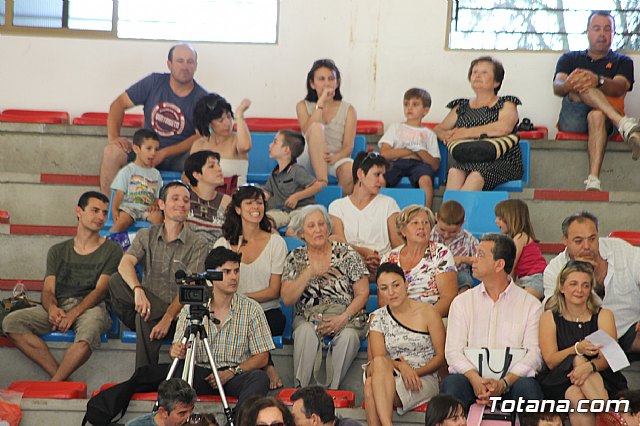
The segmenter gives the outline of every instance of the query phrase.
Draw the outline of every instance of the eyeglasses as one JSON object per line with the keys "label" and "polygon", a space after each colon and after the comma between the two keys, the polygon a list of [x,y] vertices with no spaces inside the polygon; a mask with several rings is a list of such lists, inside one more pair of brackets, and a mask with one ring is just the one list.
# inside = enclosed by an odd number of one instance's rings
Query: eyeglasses
{"label": "eyeglasses", "polygon": [[284,426],[284,422],[273,422],[268,424],[266,423],[256,423],[256,426]]}
{"label": "eyeglasses", "polygon": [[358,168],[363,168],[366,161],[370,161],[368,160],[374,161],[379,158],[381,157],[379,153],[375,151],[369,151],[363,159],[362,159]]}

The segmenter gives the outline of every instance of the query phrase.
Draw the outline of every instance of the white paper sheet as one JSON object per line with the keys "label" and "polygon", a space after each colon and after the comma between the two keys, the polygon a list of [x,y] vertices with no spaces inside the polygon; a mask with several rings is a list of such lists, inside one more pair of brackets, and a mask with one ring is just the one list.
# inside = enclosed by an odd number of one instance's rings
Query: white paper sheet
{"label": "white paper sheet", "polygon": [[630,364],[626,355],[618,343],[612,337],[602,330],[598,330],[593,333],[585,337],[585,339],[596,345],[600,345],[601,346],[600,350],[603,356],[604,356],[613,372],[616,372],[630,365]]}

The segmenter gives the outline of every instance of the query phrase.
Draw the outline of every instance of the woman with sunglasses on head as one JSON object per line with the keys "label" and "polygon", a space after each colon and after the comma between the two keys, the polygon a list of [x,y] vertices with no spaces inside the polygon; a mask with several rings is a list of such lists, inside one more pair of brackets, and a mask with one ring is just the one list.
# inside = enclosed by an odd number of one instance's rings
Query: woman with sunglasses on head
{"label": "woman with sunglasses on head", "polygon": [[341,78],[340,73],[335,63],[329,59],[321,59],[314,62],[307,76],[306,82],[307,96],[297,104],[296,111],[301,130],[305,135],[307,142],[307,146],[304,153],[299,160],[300,164],[308,168],[310,162],[317,179],[324,185],[328,185],[328,175],[336,177],[345,194],[351,194],[353,183],[351,169],[353,161],[351,157],[355,140],[357,119],[355,109],[349,104],[343,101],[340,90]]}
{"label": "woman with sunglasses on head", "polygon": [[[223,236],[215,243],[213,247],[222,246],[242,254],[240,266],[240,276],[238,292],[258,301],[263,309],[272,334],[277,336],[282,334],[286,321],[279,304],[281,280],[287,250],[286,243],[278,233],[272,233],[272,224],[270,218],[265,215],[265,195],[261,188],[253,186],[240,186],[235,191],[225,213],[225,220],[222,226]],[[282,383],[276,371],[270,358],[266,371],[270,379],[270,387],[274,389],[282,387]]]}
{"label": "woman with sunglasses on head", "polygon": [[[204,150],[209,150],[219,153],[221,158],[220,164],[225,178],[237,176],[237,184],[242,185],[246,183],[248,168],[248,152],[252,146],[251,136],[243,114],[251,105],[250,99],[243,99],[237,108],[235,117],[230,105],[225,98],[215,93],[210,93],[199,100],[194,109],[194,126],[202,137],[195,141],[191,149],[191,153]],[[237,131],[233,132],[234,118],[237,125]]]}
{"label": "woman with sunglasses on head", "polygon": [[[595,284],[594,266],[586,261],[570,260],[559,274],[554,294],[549,301],[549,310],[545,311],[540,319],[539,342],[541,353],[546,365],[537,377],[547,399],[569,399],[574,409],[579,400],[606,400],[620,391],[627,388],[626,378],[619,372],[613,373],[598,346],[584,338],[597,330],[602,330],[617,341],[617,334],[614,318],[611,311],[601,307],[592,290]],[[596,424],[594,414],[573,412],[569,415],[571,424],[575,426]]]}
{"label": "woman with sunglasses on head", "polygon": [[328,208],[333,222],[333,235],[335,240],[348,243],[361,255],[366,264],[369,271],[373,275],[383,256],[402,243],[396,230],[396,217],[400,209],[393,198],[380,194],[380,189],[385,186],[384,174],[389,165],[386,159],[375,152],[359,152],[354,161],[352,175],[355,183],[353,193],[350,195],[332,202]]}

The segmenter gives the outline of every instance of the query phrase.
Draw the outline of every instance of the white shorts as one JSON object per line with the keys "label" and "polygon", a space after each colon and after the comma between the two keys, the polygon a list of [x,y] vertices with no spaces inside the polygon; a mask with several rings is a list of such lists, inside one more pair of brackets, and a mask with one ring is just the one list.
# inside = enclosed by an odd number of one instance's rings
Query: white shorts
{"label": "white shorts", "polygon": [[[394,369],[394,376],[396,391],[403,406],[397,408],[396,410],[399,415],[402,415],[412,410],[416,407],[429,401],[430,399],[439,394],[439,381],[435,374],[431,374],[420,377],[422,384],[422,389],[416,392],[408,390],[405,385],[400,373],[398,369]],[[363,384],[366,380],[366,370],[369,364],[370,363],[362,364],[363,372]]]}
{"label": "white shorts", "polygon": [[[309,157],[308,148],[306,144],[303,152],[296,161],[300,165],[304,167],[309,173],[315,177],[315,173],[311,165],[311,162]],[[328,164],[328,175],[336,177],[336,172],[339,167],[348,162],[353,163],[353,159],[350,157],[346,157],[338,160],[333,164]]]}

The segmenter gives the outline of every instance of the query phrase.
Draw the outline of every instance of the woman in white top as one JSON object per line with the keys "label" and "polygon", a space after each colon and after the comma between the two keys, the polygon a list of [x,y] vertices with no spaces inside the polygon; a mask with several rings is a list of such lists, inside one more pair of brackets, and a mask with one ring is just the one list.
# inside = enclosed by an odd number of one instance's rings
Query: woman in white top
{"label": "woman in white top", "polygon": [[374,275],[382,256],[386,255],[392,248],[402,244],[396,229],[396,217],[400,210],[394,199],[379,193],[385,182],[384,174],[389,165],[387,161],[376,152],[361,152],[355,157],[353,169],[354,190],[351,195],[334,201],[329,205],[329,213],[333,222],[333,238],[338,241],[349,243],[363,258],[370,273]]}
{"label": "woman in white top", "polygon": [[353,161],[351,157],[355,140],[357,118],[355,109],[349,104],[343,101],[340,91],[341,78],[339,70],[333,61],[329,59],[321,59],[314,62],[307,76],[306,84],[307,92],[305,99],[297,103],[296,110],[301,130],[305,135],[308,145],[298,162],[308,168],[309,160],[317,179],[324,184],[328,184],[328,174],[336,177],[345,194],[350,194],[353,188],[353,184],[351,168]]}
{"label": "woman in white top", "polygon": [[194,109],[194,126],[202,137],[194,142],[190,153],[205,150],[209,150],[219,153],[221,158],[220,164],[225,178],[237,176],[238,186],[246,183],[248,168],[248,152],[252,146],[251,136],[243,115],[252,103],[249,99],[243,99],[236,109],[237,132],[233,132],[234,115],[230,105],[225,98],[215,93],[204,96],[198,101]]}
{"label": "woman in white top", "polygon": [[[271,222],[265,214],[265,200],[263,191],[259,187],[249,186],[242,186],[235,191],[227,208],[222,228],[223,236],[215,243],[214,247],[223,246],[242,254],[238,292],[260,302],[273,335],[282,335],[286,321],[279,304],[280,294],[281,278],[287,251],[286,242],[276,233],[272,233],[272,227]],[[282,383],[276,371],[270,358],[269,364],[266,369],[270,379],[272,389],[281,387]]]}

